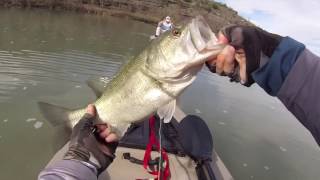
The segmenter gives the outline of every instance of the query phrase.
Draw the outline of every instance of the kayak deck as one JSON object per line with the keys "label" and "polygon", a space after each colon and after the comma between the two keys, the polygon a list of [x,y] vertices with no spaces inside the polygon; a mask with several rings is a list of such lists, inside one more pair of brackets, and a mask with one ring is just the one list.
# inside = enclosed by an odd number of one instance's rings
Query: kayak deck
{"label": "kayak deck", "polygon": [[[145,170],[142,165],[134,164],[123,158],[123,153],[130,153],[131,156],[142,160],[144,156],[144,150],[129,148],[122,147],[118,147],[116,151],[116,157],[114,161],[108,168],[108,169],[99,176],[99,180],[112,180],[135,179],[142,179],[153,178],[153,176],[149,174]],[[176,180],[193,180],[197,179],[197,175],[195,169],[196,165],[194,161],[188,156],[182,157],[172,154],[168,154],[169,158],[171,175],[171,179]],[[233,180],[233,178],[229,171],[226,167],[223,162],[215,151],[213,149],[213,160],[211,165],[214,173],[217,180]],[[59,160],[61,160],[66,151],[68,147],[68,142],[64,147],[57,152],[47,165],[48,166]],[[174,115],[175,119],[179,122],[186,116],[184,112],[177,106],[176,111]],[[152,152],[152,157],[157,157],[159,153],[155,152]]]}

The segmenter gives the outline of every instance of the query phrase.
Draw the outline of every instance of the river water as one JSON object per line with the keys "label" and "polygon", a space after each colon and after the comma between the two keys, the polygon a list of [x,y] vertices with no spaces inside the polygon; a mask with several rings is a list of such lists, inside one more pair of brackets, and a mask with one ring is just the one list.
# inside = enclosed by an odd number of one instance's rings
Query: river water
{"label": "river water", "polygon": [[[0,179],[35,179],[38,173],[45,165],[56,151],[54,138],[57,131],[41,115],[36,104],[39,100],[72,108],[84,106],[95,99],[93,92],[86,85],[86,80],[98,77],[111,77],[117,71],[121,64],[142,50],[149,43],[149,36],[154,32],[154,27],[143,23],[126,19],[113,18],[67,12],[53,12],[42,10],[30,10],[0,9]],[[217,151],[235,179],[312,180],[319,179],[320,155],[319,149],[310,135],[285,108],[277,99],[269,97],[259,87],[246,88],[236,84],[229,83],[227,79],[211,74],[205,68],[200,73],[195,83],[187,89],[180,99],[181,106],[185,112],[199,115],[206,120],[214,136],[214,143]]]}

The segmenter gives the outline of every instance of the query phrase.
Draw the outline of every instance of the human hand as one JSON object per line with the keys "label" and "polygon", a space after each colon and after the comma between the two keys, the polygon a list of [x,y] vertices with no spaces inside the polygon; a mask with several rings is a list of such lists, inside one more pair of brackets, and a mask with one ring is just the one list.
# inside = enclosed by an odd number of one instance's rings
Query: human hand
{"label": "human hand", "polygon": [[86,114],[82,117],[80,121],[74,127],[72,132],[69,145],[69,149],[65,155],[63,159],[70,159],[82,161],[90,164],[94,166],[97,170],[98,174],[105,170],[113,160],[115,156],[114,155],[117,145],[118,137],[113,133],[111,131],[107,124],[103,124],[93,125],[97,117],[96,110],[94,105],[88,105]]}
{"label": "human hand", "polygon": [[234,25],[232,26],[228,26],[221,29],[218,35],[218,39],[219,43],[227,44],[223,50],[215,59],[211,60],[206,63],[210,70],[220,75],[224,75],[229,76],[231,81],[239,82],[246,86],[251,86],[254,82],[251,73],[258,69],[262,65],[261,60],[261,54],[263,54],[270,58],[272,55],[275,49],[279,44],[282,38],[280,35],[272,34],[257,27],[251,26],[246,26]]}

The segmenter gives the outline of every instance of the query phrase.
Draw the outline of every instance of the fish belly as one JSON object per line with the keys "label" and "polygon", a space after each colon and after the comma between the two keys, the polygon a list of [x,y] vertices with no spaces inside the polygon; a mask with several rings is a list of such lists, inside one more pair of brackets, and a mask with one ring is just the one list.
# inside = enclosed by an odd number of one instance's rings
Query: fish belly
{"label": "fish belly", "polygon": [[[130,77],[120,78],[116,78],[108,85],[113,87],[108,87],[101,97],[94,103],[97,109],[100,120],[107,123],[112,126],[112,131],[116,132],[121,137],[126,130],[130,123],[139,121],[155,112],[158,108],[164,106],[175,98],[169,95],[168,95],[164,89],[162,88],[160,83],[153,78],[140,71],[134,73],[130,73]],[[75,125],[77,122],[85,112],[85,109],[81,109],[70,113],[71,124]]]}

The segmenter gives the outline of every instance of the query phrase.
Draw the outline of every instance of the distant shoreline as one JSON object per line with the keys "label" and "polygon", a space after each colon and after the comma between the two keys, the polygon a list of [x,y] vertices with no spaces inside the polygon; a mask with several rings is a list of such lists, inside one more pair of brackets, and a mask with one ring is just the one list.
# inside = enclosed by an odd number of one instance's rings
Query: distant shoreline
{"label": "distant shoreline", "polygon": [[[95,14],[105,16],[127,17],[139,21],[151,24],[155,24],[165,16],[168,15],[172,16],[174,22],[193,17],[197,15],[203,15],[208,22],[214,32],[217,32],[222,26],[233,24],[244,24],[253,25],[241,17],[237,15],[237,12],[229,8],[225,5],[219,3],[206,0],[146,0],[142,2],[138,0],[132,0],[128,1],[124,0],[80,0],[76,1],[60,0],[55,0],[51,1],[45,0],[1,0],[0,6],[8,8],[16,7],[21,8],[37,8],[55,10],[59,10],[78,11],[76,12]],[[83,3],[87,1],[92,3]]]}

